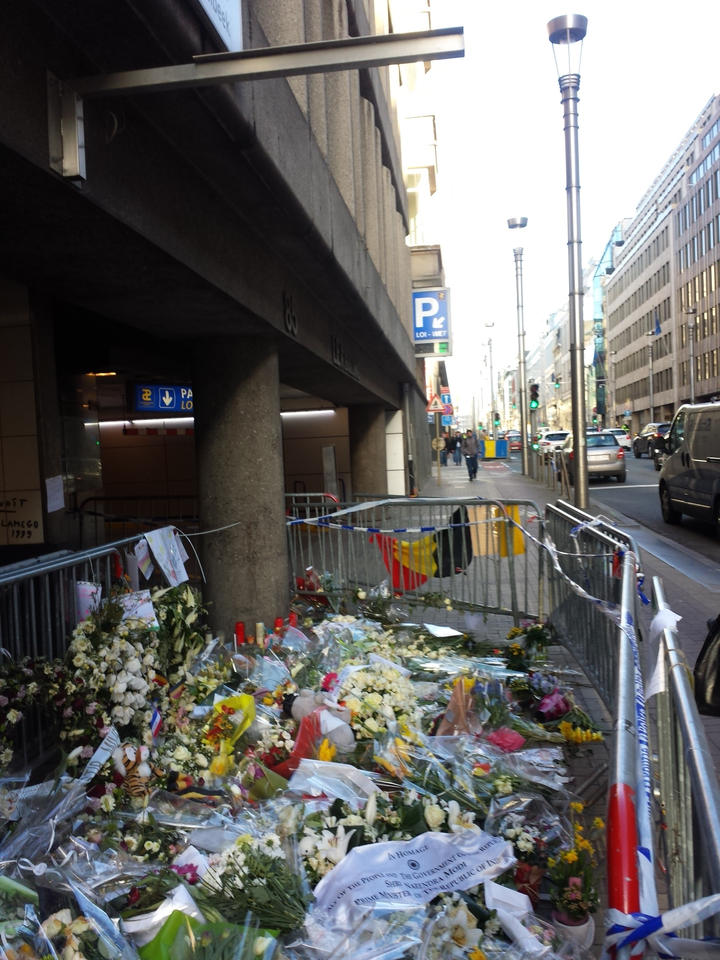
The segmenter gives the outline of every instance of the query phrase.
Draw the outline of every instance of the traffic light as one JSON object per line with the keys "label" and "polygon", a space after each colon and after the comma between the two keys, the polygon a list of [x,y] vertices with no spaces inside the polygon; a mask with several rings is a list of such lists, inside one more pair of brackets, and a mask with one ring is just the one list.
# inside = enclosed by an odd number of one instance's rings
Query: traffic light
{"label": "traffic light", "polygon": [[494,424],[495,426],[499,426],[501,421],[500,419],[500,415],[498,411],[494,411]]}
{"label": "traffic light", "polygon": [[532,411],[539,407],[539,384],[533,382],[530,386],[530,394],[529,407]]}

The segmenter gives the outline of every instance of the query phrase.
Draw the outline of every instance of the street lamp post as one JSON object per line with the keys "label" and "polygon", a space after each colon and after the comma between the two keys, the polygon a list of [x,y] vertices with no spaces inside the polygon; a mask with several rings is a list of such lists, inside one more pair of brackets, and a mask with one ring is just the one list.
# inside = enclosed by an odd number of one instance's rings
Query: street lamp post
{"label": "street lamp post", "polygon": [[[552,19],[546,26],[555,57],[564,113],[568,239],[569,293],[572,425],[575,470],[574,501],[578,509],[588,509],[588,480],[585,401],[583,377],[584,363],[583,285],[581,250],[577,104],[580,81],[579,69],[582,45],[587,29],[587,18],[581,15],[566,15]],[[565,55],[568,59],[559,64],[558,58]]]}
{"label": "street lamp post", "polygon": [[617,351],[613,349],[610,353],[611,375],[611,408],[611,426],[617,426],[616,397],[617,388],[616,385],[616,360],[614,359],[617,355]]}
{"label": "street lamp post", "polygon": [[[490,403],[489,424],[494,424],[495,396],[495,391],[493,367],[492,340],[492,335],[488,333],[488,349],[489,357],[490,379]],[[494,323],[486,323],[485,328],[494,328]],[[491,431],[487,430],[488,436]]]}
{"label": "street lamp post", "polygon": [[654,419],[654,398],[653,353],[653,343],[655,335],[653,332],[649,332],[645,335],[649,338],[648,349],[649,377],[649,420],[651,423]]}
{"label": "street lamp post", "polygon": [[690,403],[695,403],[695,360],[694,351],[696,332],[696,319],[697,311],[695,307],[685,309],[684,313],[693,319],[687,321],[688,350],[690,393]]}
{"label": "street lamp post", "polygon": [[[527,425],[526,394],[525,386],[526,380],[525,340],[523,294],[522,265],[523,247],[513,249],[515,264],[517,321],[518,333],[518,372],[521,444],[522,472],[526,477],[529,473],[529,459]],[[524,217],[512,218],[507,221],[509,229],[521,229],[526,227],[528,220]]]}

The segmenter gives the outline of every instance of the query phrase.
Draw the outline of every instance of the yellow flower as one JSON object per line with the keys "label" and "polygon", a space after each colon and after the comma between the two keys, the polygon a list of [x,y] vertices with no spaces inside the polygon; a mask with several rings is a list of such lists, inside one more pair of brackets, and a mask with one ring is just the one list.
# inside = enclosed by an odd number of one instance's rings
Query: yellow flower
{"label": "yellow flower", "polygon": [[599,816],[594,818],[592,825],[595,829],[601,830],[605,828],[604,820]]}
{"label": "yellow flower", "polygon": [[224,776],[229,772],[230,764],[230,757],[224,750],[214,757],[210,765],[210,771],[212,775],[220,777]]}
{"label": "yellow flower", "polygon": [[468,955],[469,960],[487,960],[485,953],[478,947],[475,947]]}
{"label": "yellow flower", "polygon": [[566,851],[562,852],[562,858],[565,862],[570,864],[577,862],[578,858],[577,850],[573,849]]}
{"label": "yellow flower", "polygon": [[547,863],[549,868],[553,868],[556,864],[557,861],[553,858],[552,857],[548,857]]}
{"label": "yellow flower", "polygon": [[570,803],[570,809],[577,813],[582,813],[584,810],[584,805],[582,802],[574,801]]}
{"label": "yellow flower", "polygon": [[318,760],[326,762],[332,762],[336,753],[336,746],[329,741],[328,738],[324,738],[319,747],[318,752]]}

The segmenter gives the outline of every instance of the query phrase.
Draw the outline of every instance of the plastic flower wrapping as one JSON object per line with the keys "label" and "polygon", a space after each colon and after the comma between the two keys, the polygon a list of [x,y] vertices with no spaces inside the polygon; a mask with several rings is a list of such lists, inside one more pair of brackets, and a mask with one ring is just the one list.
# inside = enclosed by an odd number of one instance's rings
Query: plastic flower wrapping
{"label": "plastic flower wrapping", "polygon": [[[136,604],[115,596],[75,627],[63,659],[0,662],[0,958],[183,960],[187,958],[307,960],[333,956],[479,959],[511,956],[567,956],[561,937],[547,924],[550,909],[562,896],[569,904],[581,883],[582,904],[592,900],[596,859],[570,796],[566,757],[600,734],[572,697],[572,678],[551,669],[546,659],[551,633],[544,624],[523,624],[501,648],[479,635],[412,624],[383,584],[358,599],[358,615],[332,613],[330,605],[316,605],[302,627],[287,624],[244,645],[222,643],[207,632],[198,595],[187,586],[154,591],[139,618]],[[436,606],[450,607],[440,594]]]}

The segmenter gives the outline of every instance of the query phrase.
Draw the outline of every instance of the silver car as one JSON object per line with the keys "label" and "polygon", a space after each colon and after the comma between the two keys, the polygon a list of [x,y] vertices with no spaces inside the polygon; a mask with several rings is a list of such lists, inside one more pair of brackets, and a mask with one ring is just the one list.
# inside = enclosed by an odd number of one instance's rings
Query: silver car
{"label": "silver car", "polygon": [[[610,432],[591,432],[586,435],[587,461],[587,467],[588,477],[615,477],[619,483],[624,483],[626,479],[625,451],[619,444],[616,437]],[[561,469],[567,472],[569,484],[574,484],[575,468],[573,436],[569,434],[558,455]]]}

